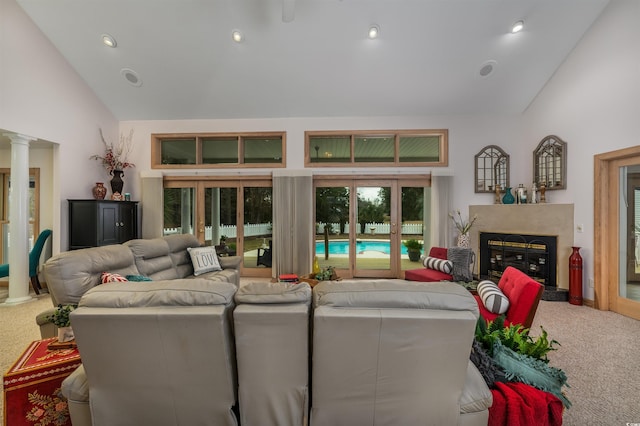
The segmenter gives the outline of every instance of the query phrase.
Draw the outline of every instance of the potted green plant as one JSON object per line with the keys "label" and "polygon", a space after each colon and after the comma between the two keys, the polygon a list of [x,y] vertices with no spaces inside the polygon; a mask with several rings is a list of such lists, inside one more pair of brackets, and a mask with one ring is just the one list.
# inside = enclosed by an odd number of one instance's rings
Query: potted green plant
{"label": "potted green plant", "polygon": [[413,262],[417,262],[420,258],[423,245],[422,243],[415,239],[408,239],[403,242],[404,246],[407,248],[407,252],[409,257],[409,260]]}
{"label": "potted green plant", "polygon": [[74,334],[71,325],[69,315],[78,305],[65,305],[59,304],[55,309],[53,313],[46,318],[58,327],[58,341],[62,343],[70,341],[74,339]]}

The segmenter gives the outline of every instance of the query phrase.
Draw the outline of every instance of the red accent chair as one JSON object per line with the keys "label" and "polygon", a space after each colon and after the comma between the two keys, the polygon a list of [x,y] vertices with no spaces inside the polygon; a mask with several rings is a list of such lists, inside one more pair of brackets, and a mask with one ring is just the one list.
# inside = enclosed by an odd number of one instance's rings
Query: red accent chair
{"label": "red accent chair", "polygon": [[[543,292],[544,286],[516,268],[509,266],[504,271],[498,283],[498,286],[509,300],[509,307],[505,315],[505,326],[512,324],[521,324],[526,328],[530,328]],[[479,295],[475,294],[481,315],[487,322],[493,320],[500,315],[490,312],[485,308]]]}
{"label": "red accent chair", "polygon": [[[452,281],[453,279],[452,275],[437,270],[425,268],[424,265],[422,268],[405,271],[405,280],[413,281],[428,282],[448,281]],[[437,247],[432,247],[429,252],[429,256],[447,260],[447,248]]]}

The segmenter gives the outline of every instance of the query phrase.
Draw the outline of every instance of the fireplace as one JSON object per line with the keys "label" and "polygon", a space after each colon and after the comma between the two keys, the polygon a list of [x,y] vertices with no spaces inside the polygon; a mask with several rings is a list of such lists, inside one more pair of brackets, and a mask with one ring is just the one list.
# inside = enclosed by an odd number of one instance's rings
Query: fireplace
{"label": "fireplace", "polygon": [[555,236],[520,235],[480,232],[480,278],[485,279],[499,280],[504,270],[509,266],[515,267],[528,275],[546,287],[556,288],[556,262],[557,240]]}
{"label": "fireplace", "polygon": [[[471,242],[478,259],[475,272],[479,277],[488,277],[492,256],[496,262],[496,272],[490,279],[498,279],[497,255],[503,263],[511,261],[506,256],[515,256],[515,266],[546,286],[542,300],[567,300],[569,284],[569,257],[572,251],[574,226],[573,219],[574,212],[573,204],[535,204],[509,205],[496,204],[492,205],[474,205],[469,207],[469,217],[477,215],[477,221],[471,232]],[[491,240],[510,244],[496,247],[493,255],[482,254],[481,239],[484,234],[497,236]],[[508,253],[497,253],[506,248]],[[522,237],[525,241],[517,240],[516,236]],[[518,250],[512,250],[512,242]],[[526,244],[534,244],[530,248]],[[533,239],[540,242],[529,241]]]}

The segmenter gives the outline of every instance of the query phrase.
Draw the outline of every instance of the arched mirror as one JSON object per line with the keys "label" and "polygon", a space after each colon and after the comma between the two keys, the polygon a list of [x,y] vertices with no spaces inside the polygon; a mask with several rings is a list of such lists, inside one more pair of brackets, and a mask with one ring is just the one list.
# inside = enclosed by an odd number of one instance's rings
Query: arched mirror
{"label": "arched mirror", "polygon": [[566,172],[567,144],[556,136],[551,135],[542,139],[533,153],[533,159],[534,181],[538,187],[544,184],[547,190],[566,189]]}
{"label": "arched mirror", "polygon": [[495,185],[498,184],[502,190],[509,185],[509,155],[504,152],[501,148],[495,145],[490,145],[485,147],[474,157],[475,179],[475,193],[491,193],[495,192]]}

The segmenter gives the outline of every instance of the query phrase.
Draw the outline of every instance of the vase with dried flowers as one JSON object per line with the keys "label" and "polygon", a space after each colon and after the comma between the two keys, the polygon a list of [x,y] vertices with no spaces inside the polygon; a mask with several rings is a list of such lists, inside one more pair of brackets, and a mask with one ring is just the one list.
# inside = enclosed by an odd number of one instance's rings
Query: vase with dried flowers
{"label": "vase with dried flowers", "polygon": [[89,158],[99,161],[108,172],[113,177],[110,182],[112,190],[112,199],[121,199],[123,184],[122,176],[124,175],[124,169],[136,166],[127,160],[132,148],[132,144],[133,130],[131,130],[128,136],[120,135],[119,144],[109,143],[105,140],[102,130],[99,129],[101,139],[105,147],[105,155],[94,155]]}
{"label": "vase with dried flowers", "polygon": [[470,220],[465,220],[462,218],[460,210],[457,210],[453,213],[449,213],[449,216],[452,220],[456,228],[459,232],[457,243],[458,247],[470,247],[470,237],[469,232],[473,225],[477,219],[477,214]]}

